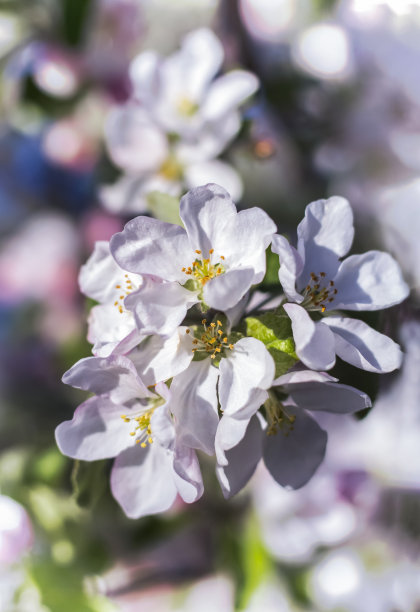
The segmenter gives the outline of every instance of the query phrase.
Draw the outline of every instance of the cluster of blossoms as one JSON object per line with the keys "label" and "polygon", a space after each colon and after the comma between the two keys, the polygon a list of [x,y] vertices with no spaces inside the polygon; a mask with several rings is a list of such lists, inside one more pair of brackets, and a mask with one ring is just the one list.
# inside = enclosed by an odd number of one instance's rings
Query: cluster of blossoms
{"label": "cluster of blossoms", "polygon": [[184,39],[180,50],[164,59],[152,51],[144,51],[132,61],[129,72],[133,92],[129,102],[114,108],[108,118],[105,135],[110,157],[124,174],[113,184],[104,186],[101,191],[102,202],[110,211],[128,214],[145,212],[149,206],[148,196],[155,191],[178,197],[188,189],[214,180],[224,185],[236,200],[242,193],[242,183],[238,174],[230,164],[217,158],[238,133],[241,123],[238,107],[258,89],[258,80],[252,73],[237,69],[215,78],[221,67],[224,55],[222,44],[210,30],[203,28],[189,33]]}
{"label": "cluster of blossoms", "polygon": [[[298,228],[297,250],[289,244],[263,209],[253,208],[238,212],[228,192],[218,185],[210,184],[190,190],[180,201],[181,227],[141,215],[132,220],[108,242],[100,242],[80,273],[81,290],[98,303],[90,312],[88,337],[95,355],[78,361],[64,376],[64,382],[94,394],[76,409],[73,419],[57,426],[56,439],[63,454],[86,461],[116,457],[111,475],[111,491],[128,516],[133,518],[167,510],[179,494],[185,502],[194,502],[204,493],[197,451],[216,456],[216,473],[225,497],[236,494],[248,481],[261,458],[275,480],[284,487],[299,488],[309,480],[324,458],[327,436],[311,412],[353,413],[371,406],[367,394],[343,384],[326,372],[335,365],[336,355],[354,366],[373,372],[388,372],[400,367],[402,354],[398,345],[362,321],[342,315],[342,311],[379,310],[404,301],[409,291],[392,256],[376,251],[346,257],[353,240],[353,217],[349,203],[339,196],[310,203]],[[280,257],[278,295],[262,295],[258,288],[266,275],[266,252],[269,247]],[[263,304],[276,297],[276,307],[269,311]]]}

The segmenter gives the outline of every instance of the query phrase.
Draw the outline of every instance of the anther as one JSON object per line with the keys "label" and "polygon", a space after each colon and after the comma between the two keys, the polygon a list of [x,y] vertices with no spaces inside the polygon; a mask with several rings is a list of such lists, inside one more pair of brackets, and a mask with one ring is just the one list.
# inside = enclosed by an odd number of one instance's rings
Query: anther
{"label": "anther", "polygon": [[201,250],[195,250],[195,253],[200,254],[201,254]]}
{"label": "anther", "polygon": [[210,249],[209,252],[210,256],[211,255],[214,253],[214,249]]}

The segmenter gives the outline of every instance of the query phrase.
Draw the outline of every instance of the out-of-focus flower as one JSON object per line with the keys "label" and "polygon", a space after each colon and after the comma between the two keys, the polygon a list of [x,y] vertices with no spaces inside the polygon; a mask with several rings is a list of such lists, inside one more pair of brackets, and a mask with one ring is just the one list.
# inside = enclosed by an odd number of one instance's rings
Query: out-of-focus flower
{"label": "out-of-focus flower", "polygon": [[287,400],[279,400],[276,394],[271,389],[269,398],[265,403],[265,420],[253,416],[258,409],[252,410],[252,405],[244,409],[225,411],[219,425],[216,437],[216,449],[219,465],[217,473],[225,496],[228,497],[238,492],[248,481],[261,457],[272,476],[279,484],[296,489],[303,486],[312,476],[324,457],[327,439],[327,434],[310,415],[307,411],[323,411],[342,414],[352,413],[370,406],[370,401],[366,394],[352,387],[337,384],[337,380],[324,373],[308,371],[297,371],[283,375],[272,382],[273,388],[286,395]]}
{"label": "out-of-focus flower", "polygon": [[31,522],[26,511],[19,503],[7,496],[0,495],[0,564],[4,566],[13,564],[20,560],[23,555],[29,550],[33,542],[33,531]]}
{"label": "out-of-focus flower", "polygon": [[210,184],[192,190],[182,198],[180,205],[180,215],[186,229],[146,217],[138,217],[128,223],[120,234],[116,234],[111,241],[111,252],[120,266],[129,272],[151,276],[157,281],[145,283],[124,300],[124,306],[134,313],[138,329],[146,334],[156,333],[165,334],[171,333],[183,320],[189,307],[200,302],[225,313],[238,304],[250,287],[263,279],[266,265],[265,252],[275,231],[275,226],[266,213],[258,208],[249,209],[238,213],[228,193],[221,186]]}
{"label": "out-of-focus flower", "polygon": [[398,368],[401,362],[401,352],[397,344],[361,321],[339,316],[325,316],[320,322],[313,321],[308,312],[314,311],[324,313],[336,309],[360,311],[380,310],[399,303],[407,297],[409,289],[403,279],[397,263],[389,254],[377,251],[370,251],[362,255],[352,255],[340,262],[350,249],[354,233],[352,212],[348,201],[339,197],[333,197],[327,200],[320,200],[307,205],[304,220],[298,225],[298,249],[294,249],[284,237],[277,235],[273,238],[272,249],[279,254],[280,263],[279,278],[289,302],[283,305],[291,320],[297,355],[308,367],[319,370],[332,368],[336,355],[355,366],[374,372],[387,372]]}
{"label": "out-of-focus flower", "polygon": [[216,159],[240,130],[240,117],[238,108],[259,86],[255,76],[246,71],[235,70],[213,80],[223,60],[222,45],[210,30],[201,29],[191,33],[185,38],[181,50],[164,60],[152,51],[141,54],[131,63],[130,72],[133,88],[133,98],[125,106],[117,108],[110,114],[106,130],[107,143],[111,158],[126,173],[114,184],[103,187],[102,194],[104,204],[113,212],[141,212],[147,209],[147,194],[155,190],[178,196],[186,189],[209,182],[218,182],[231,192],[235,199],[240,198],[242,191],[240,178],[229,164]]}

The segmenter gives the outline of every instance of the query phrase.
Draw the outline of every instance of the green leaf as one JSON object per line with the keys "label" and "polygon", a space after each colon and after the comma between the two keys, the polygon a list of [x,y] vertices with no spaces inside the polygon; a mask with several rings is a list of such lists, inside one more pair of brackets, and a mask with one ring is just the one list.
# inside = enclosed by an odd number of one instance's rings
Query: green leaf
{"label": "green leaf", "polygon": [[152,191],[147,196],[149,210],[155,218],[165,222],[176,224],[182,226],[182,222],[179,215],[179,199],[164,193],[157,191]]}
{"label": "green leaf", "polygon": [[261,315],[253,317],[247,317],[245,321],[247,335],[255,338],[264,343],[274,360],[276,368],[276,377],[280,376],[288,371],[298,360],[295,349],[290,319],[285,315],[279,314],[275,312],[268,312]]}

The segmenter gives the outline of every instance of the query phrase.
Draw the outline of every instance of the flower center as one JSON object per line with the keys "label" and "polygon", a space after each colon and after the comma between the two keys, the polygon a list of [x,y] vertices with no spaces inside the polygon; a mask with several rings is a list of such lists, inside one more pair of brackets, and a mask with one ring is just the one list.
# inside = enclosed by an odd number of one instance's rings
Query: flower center
{"label": "flower center", "polygon": [[118,298],[114,303],[114,305],[118,310],[121,315],[125,311],[123,304],[123,302],[126,296],[127,296],[133,291],[137,290],[139,288],[135,285],[133,285],[133,281],[130,278],[128,274],[125,274],[124,279],[125,280],[120,283],[114,286],[118,290],[120,294]]}
{"label": "flower center", "polygon": [[143,449],[149,444],[153,443],[152,431],[150,421],[155,408],[154,406],[152,408],[133,416],[121,415],[121,418],[127,423],[131,423],[134,425],[134,429],[130,432],[130,436],[135,437],[135,443],[140,444]]}
{"label": "flower center", "polygon": [[178,99],[176,106],[178,113],[184,117],[191,117],[196,114],[199,108],[198,104],[186,96],[183,96]]}
{"label": "flower center", "polygon": [[270,395],[264,404],[268,426],[266,432],[268,436],[275,435],[280,431],[287,437],[294,428],[294,424],[296,419],[296,415],[289,415],[282,403]]}
{"label": "flower center", "polygon": [[[194,338],[192,342],[195,346],[192,350],[194,354],[198,351],[202,351],[210,354],[210,358],[214,359],[225,350],[231,350],[234,348],[234,344],[229,343],[228,338],[223,331],[222,324],[218,319],[216,323],[213,322],[207,325],[207,320],[203,318],[202,323],[203,327],[201,336]],[[191,333],[191,329],[186,329],[187,334]]]}
{"label": "flower center", "polygon": [[[224,266],[219,262],[212,262],[214,249],[209,249],[209,258],[196,258],[192,264],[192,265],[187,268],[182,268],[182,270],[187,275],[191,276],[204,286],[209,280],[225,272]],[[195,253],[201,256],[202,254],[201,250],[196,250]],[[224,256],[220,256],[220,260],[225,260]]]}
{"label": "flower center", "polygon": [[308,310],[321,310],[322,313],[326,311],[327,305],[333,302],[338,292],[334,285],[334,280],[327,281],[325,272],[321,272],[317,275],[311,271],[310,277],[310,281],[303,291],[304,301],[300,304]]}
{"label": "flower center", "polygon": [[162,164],[159,170],[159,174],[164,178],[169,181],[177,181],[182,179],[183,173],[183,167],[174,155],[170,155]]}

